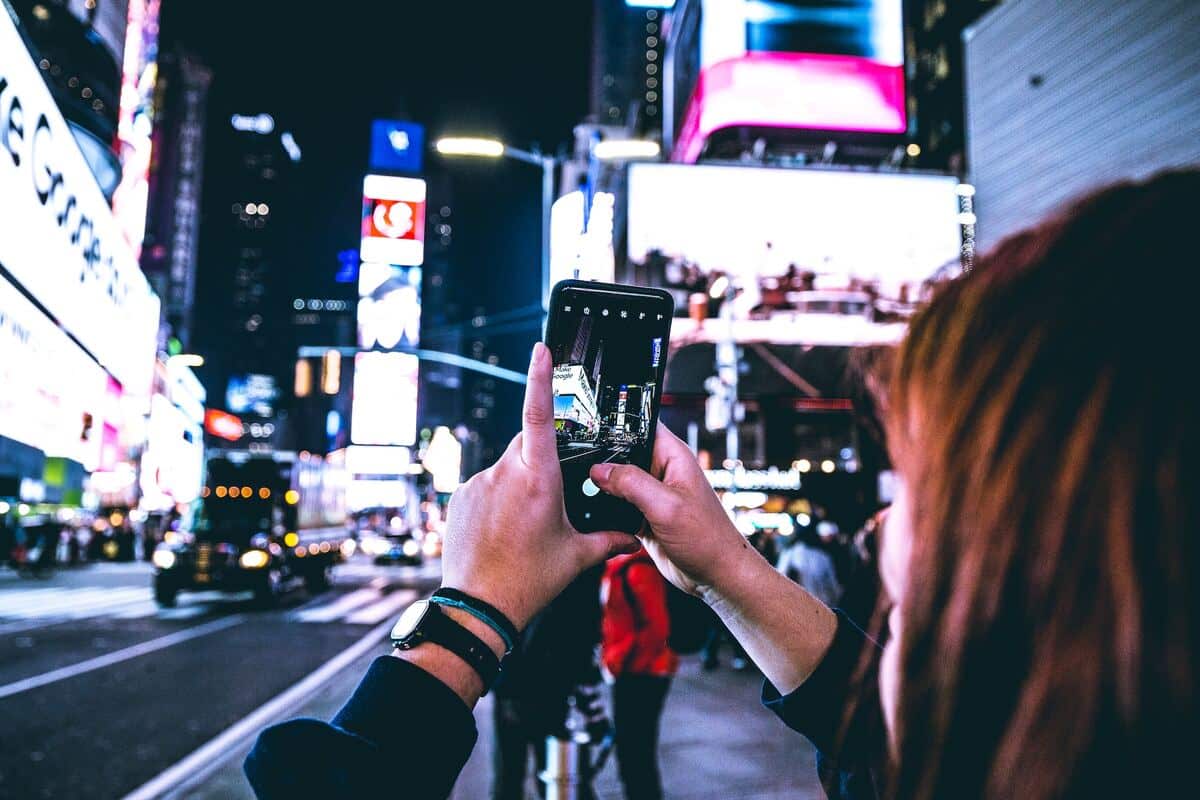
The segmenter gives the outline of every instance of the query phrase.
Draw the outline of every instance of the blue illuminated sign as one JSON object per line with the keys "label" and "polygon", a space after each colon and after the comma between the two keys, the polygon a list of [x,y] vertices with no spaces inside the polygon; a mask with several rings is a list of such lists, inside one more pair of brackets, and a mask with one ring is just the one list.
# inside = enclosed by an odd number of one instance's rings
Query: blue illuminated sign
{"label": "blue illuminated sign", "polygon": [[341,251],[337,255],[339,265],[338,270],[335,276],[335,282],[342,283],[357,283],[359,275],[359,254],[357,250],[350,249]]}
{"label": "blue illuminated sign", "polygon": [[416,123],[394,120],[375,120],[372,124],[370,155],[370,169],[376,171],[410,173],[421,173],[425,136],[424,127]]}

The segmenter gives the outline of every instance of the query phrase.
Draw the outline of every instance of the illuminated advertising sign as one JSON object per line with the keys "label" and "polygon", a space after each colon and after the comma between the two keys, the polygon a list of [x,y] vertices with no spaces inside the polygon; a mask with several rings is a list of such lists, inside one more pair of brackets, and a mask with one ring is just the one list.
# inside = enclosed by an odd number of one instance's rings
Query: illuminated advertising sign
{"label": "illuminated advertising sign", "polygon": [[145,232],[151,160],[151,138],[155,114],[154,101],[157,72],[158,21],[160,0],[129,0],[122,73],[117,136],[122,173],[120,182],[114,192],[112,208],[120,228],[135,257],[139,257]]}
{"label": "illuminated advertising sign", "polygon": [[351,422],[351,441],[357,445],[392,445],[413,446],[416,440],[416,427],[418,384],[418,359],[415,355],[392,352],[359,352],[355,357]]}
{"label": "illuminated advertising sign", "polygon": [[70,458],[92,471],[103,464],[107,445],[109,462],[115,462],[120,390],[101,367],[8,281],[0,277],[0,434],[43,451],[47,456]]}
{"label": "illuminated advertising sign", "polygon": [[673,160],[694,163],[711,134],[725,128],[758,127],[901,134],[906,130],[902,0],[704,0],[700,44],[701,71],[679,129]]}
{"label": "illuminated advertising sign", "polygon": [[961,239],[956,178],[947,176],[809,169],[782,169],[703,165],[637,164],[629,168],[628,256],[632,261],[642,263],[657,249],[675,263],[691,262],[703,272],[722,271],[741,288],[783,278],[811,272],[816,289],[839,289],[870,282],[883,298],[915,297],[920,285],[948,264],[958,264]]}
{"label": "illuminated advertising sign", "polygon": [[159,318],[159,301],[151,290],[71,132],[8,14],[0,14],[0,165],[0,215],[5,233],[0,237],[0,264],[61,323],[131,393],[148,395],[153,371]]}
{"label": "illuminated advertising sign", "polygon": [[390,172],[420,173],[422,166],[425,136],[423,127],[416,123],[392,120],[375,120],[372,124],[369,166],[372,170],[378,170]]}
{"label": "illuminated advertising sign", "polygon": [[421,305],[420,289],[421,281],[421,269],[416,267],[402,267],[364,262],[361,266],[359,279],[360,297],[357,314],[359,346],[365,348],[393,349],[399,347],[417,347],[419,340]]}
{"label": "illuminated advertising sign", "polygon": [[450,493],[456,490],[460,484],[462,455],[462,445],[446,426],[437,426],[424,456],[423,463],[426,470],[431,474],[434,490],[440,493]]}
{"label": "illuminated advertising sign", "polygon": [[252,413],[266,418],[274,413],[274,404],[279,394],[274,376],[259,374],[247,374],[232,376],[227,384],[226,399],[226,407],[235,414]]}
{"label": "illuminated advertising sign", "polygon": [[398,475],[407,474],[412,463],[411,451],[408,447],[392,446],[352,445],[346,448],[346,470],[355,475]]}
{"label": "illuminated advertising sign", "polygon": [[381,175],[368,175],[364,180],[362,226],[360,253],[363,261],[405,266],[418,266],[423,263],[426,192],[426,181],[416,178],[405,178]]}
{"label": "illuminated advertising sign", "polygon": [[242,438],[244,431],[243,422],[239,417],[217,409],[207,409],[205,413],[204,428],[210,434],[229,441],[237,441]]}
{"label": "illuminated advertising sign", "polygon": [[145,510],[167,510],[179,503],[189,503],[199,496],[203,480],[204,453],[201,429],[186,413],[161,394],[154,394],[151,399],[151,410],[148,424],[146,448],[142,455],[138,481],[142,490],[141,507]]}

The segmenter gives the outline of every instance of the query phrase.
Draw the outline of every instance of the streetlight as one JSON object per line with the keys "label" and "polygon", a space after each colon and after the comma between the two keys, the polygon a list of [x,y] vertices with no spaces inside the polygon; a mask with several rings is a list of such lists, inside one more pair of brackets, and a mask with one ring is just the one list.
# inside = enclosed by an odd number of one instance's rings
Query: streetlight
{"label": "streetlight", "polygon": [[543,311],[548,311],[550,263],[550,217],[554,196],[554,171],[558,160],[537,150],[530,151],[509,146],[498,140],[478,137],[443,137],[436,141],[435,148],[439,154],[452,157],[477,157],[492,158],[507,157],[539,167],[542,171],[541,226],[541,286]]}

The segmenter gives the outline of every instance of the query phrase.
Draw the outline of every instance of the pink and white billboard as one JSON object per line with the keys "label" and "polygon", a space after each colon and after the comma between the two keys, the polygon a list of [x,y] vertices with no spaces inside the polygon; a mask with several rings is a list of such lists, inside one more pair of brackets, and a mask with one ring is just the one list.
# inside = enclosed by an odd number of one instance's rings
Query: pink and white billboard
{"label": "pink and white billboard", "polygon": [[703,0],[700,34],[700,71],[680,124],[672,160],[695,163],[711,134],[726,128],[784,128],[881,134],[902,134],[907,127],[903,55],[902,0]]}

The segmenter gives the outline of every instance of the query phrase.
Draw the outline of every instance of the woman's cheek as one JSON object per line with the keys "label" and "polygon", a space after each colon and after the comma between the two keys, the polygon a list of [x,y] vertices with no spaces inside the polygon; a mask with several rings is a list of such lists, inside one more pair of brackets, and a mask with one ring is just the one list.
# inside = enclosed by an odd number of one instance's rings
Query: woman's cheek
{"label": "woman's cheek", "polygon": [[889,614],[888,623],[890,634],[881,656],[879,674],[880,699],[885,725],[888,733],[889,747],[895,755],[895,727],[899,692],[900,617],[899,608],[895,606]]}

